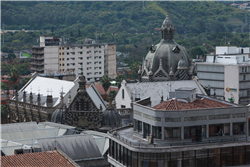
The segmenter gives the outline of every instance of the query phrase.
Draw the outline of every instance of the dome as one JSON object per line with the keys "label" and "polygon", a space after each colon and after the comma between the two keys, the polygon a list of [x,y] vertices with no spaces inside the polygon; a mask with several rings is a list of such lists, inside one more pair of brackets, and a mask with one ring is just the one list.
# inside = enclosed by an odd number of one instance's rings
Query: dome
{"label": "dome", "polygon": [[61,122],[63,118],[62,119],[63,115],[63,109],[59,108],[57,109],[53,112],[51,119],[51,122],[57,123],[61,123]]}
{"label": "dome", "polygon": [[116,111],[112,104],[111,99],[110,100],[108,107],[107,106],[105,113],[104,111],[103,116],[102,125],[105,126],[120,126],[121,124],[121,118],[120,114]]}
{"label": "dome", "polygon": [[[162,67],[167,74],[171,73],[170,72],[170,68],[172,67],[172,71],[174,74],[177,70],[179,61],[183,58],[186,64],[186,67],[190,67],[191,63],[190,59],[184,47],[178,44],[174,41],[174,32],[175,30],[173,24],[168,15],[167,15],[166,19],[163,21],[161,29],[162,34],[162,38],[160,42],[154,46],[154,50],[150,50],[145,58],[142,71],[145,69],[148,71],[152,70],[153,74],[154,73],[159,69],[160,65],[160,60],[162,60]],[[142,74],[143,76],[143,71]]]}
{"label": "dome", "polygon": [[182,58],[180,59],[182,60],[179,60],[177,69],[182,70],[187,70],[188,69],[186,61]]}

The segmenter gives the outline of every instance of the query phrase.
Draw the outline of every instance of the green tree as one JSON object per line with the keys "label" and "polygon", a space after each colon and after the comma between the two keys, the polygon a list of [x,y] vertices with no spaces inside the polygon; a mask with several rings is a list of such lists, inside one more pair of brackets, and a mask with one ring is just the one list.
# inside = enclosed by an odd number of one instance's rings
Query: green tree
{"label": "green tree", "polygon": [[136,79],[137,77],[137,75],[139,68],[142,64],[141,62],[135,62],[130,65],[131,72],[132,70],[132,76],[131,74],[132,79]]}
{"label": "green tree", "polygon": [[13,88],[16,88],[17,82],[18,82],[20,73],[19,72],[16,68],[12,68],[12,70],[11,68],[9,72],[10,80],[12,83]]}
{"label": "green tree", "polygon": [[4,83],[1,83],[1,90],[6,90],[8,87],[9,86]]}
{"label": "green tree", "polygon": [[110,97],[113,101],[117,93],[115,90],[111,90],[108,96],[109,96],[109,99]]}
{"label": "green tree", "polygon": [[108,75],[104,75],[101,79],[102,80],[100,80],[105,91],[105,96],[107,91],[111,85],[110,80],[111,82],[111,77],[110,79]]}
{"label": "green tree", "polygon": [[121,82],[125,79],[124,75],[120,75],[115,78],[117,79],[115,79],[118,84],[118,88],[122,87],[121,86]]}
{"label": "green tree", "polygon": [[22,87],[32,78],[29,77],[25,78],[22,82],[22,86],[20,87]]}
{"label": "green tree", "polygon": [[6,105],[1,105],[1,116],[2,118],[6,118],[8,114],[7,112],[7,108]]}
{"label": "green tree", "polygon": [[16,58],[16,55],[13,53],[9,53],[8,55],[8,59],[11,60]]}

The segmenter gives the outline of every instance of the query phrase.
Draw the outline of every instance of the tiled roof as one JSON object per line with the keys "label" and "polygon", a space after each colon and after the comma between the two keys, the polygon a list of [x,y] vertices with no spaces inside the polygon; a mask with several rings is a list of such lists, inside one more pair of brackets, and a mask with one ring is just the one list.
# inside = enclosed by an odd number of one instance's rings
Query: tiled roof
{"label": "tiled roof", "polygon": [[50,166],[57,167],[72,167],[76,166],[74,162],[67,157],[67,158],[62,155],[57,151],[46,151],[48,152],[29,153],[16,155],[2,156],[1,159],[1,166],[3,167],[7,167],[34,166],[39,167],[37,166],[46,167],[52,167]]}
{"label": "tiled roof", "polygon": [[197,98],[195,101],[191,102],[187,102],[176,99],[172,99],[167,101],[165,101],[153,107],[153,109],[162,110],[187,110],[198,109],[215,108],[232,107],[232,106],[225,103],[224,103],[210,99],[205,98],[201,99]]}
{"label": "tiled roof", "polygon": [[[105,92],[105,91],[102,85],[101,84],[97,84],[96,86],[95,84],[95,87],[100,94],[101,95],[109,94],[111,92],[109,91],[115,90],[117,93],[119,89],[118,87],[110,86],[106,93]],[[90,85],[86,85],[86,88],[90,87]]]}

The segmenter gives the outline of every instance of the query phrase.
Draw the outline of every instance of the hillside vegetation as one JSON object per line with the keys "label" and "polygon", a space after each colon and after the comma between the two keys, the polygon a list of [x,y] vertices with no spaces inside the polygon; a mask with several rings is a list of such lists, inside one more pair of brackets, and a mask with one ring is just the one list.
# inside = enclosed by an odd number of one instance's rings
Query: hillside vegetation
{"label": "hillside vegetation", "polygon": [[[157,43],[160,39],[160,32],[155,30],[155,28],[160,28],[166,14],[168,13],[176,29],[175,40],[186,47],[191,56],[200,55],[212,51],[216,45],[224,45],[228,44],[240,46],[242,45],[249,46],[248,24],[245,24],[245,17],[249,12],[230,6],[230,2],[192,2],[194,1],[181,2],[177,1],[173,2],[141,2],[103,2],[99,1],[91,2],[56,2],[10,2],[4,1],[2,4],[2,21],[7,29],[22,30],[20,29],[33,30],[38,30],[38,32],[25,33],[23,32],[5,34],[5,44],[9,47],[16,49],[28,48],[37,43],[37,38],[41,35],[51,35],[51,29],[54,28],[54,35],[68,41],[81,43],[84,38],[98,39],[101,42],[113,42],[117,44],[117,50],[128,54],[133,57],[133,61],[141,61],[142,57],[146,55],[150,45]],[[131,64],[132,60],[126,59],[127,63]]]}

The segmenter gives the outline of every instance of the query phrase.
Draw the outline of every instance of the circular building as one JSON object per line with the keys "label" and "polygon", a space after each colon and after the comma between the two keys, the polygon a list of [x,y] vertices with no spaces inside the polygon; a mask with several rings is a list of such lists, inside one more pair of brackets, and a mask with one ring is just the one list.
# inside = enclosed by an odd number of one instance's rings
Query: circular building
{"label": "circular building", "polygon": [[159,43],[154,46],[152,45],[146,57],[143,61],[142,66],[138,72],[139,81],[142,82],[166,81],[181,80],[191,80],[194,73],[194,66],[191,61],[184,47],[178,44],[174,40],[174,35],[175,29],[173,24],[168,15],[167,15],[165,19],[162,24],[161,30],[162,38]]}

